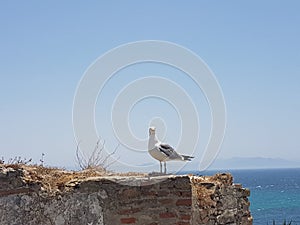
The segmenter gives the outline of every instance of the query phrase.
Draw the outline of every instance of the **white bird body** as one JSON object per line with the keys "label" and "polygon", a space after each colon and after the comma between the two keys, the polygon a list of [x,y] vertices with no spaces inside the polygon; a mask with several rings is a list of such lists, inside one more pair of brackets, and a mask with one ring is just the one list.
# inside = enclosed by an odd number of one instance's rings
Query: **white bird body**
{"label": "white bird body", "polygon": [[150,126],[149,131],[148,151],[153,158],[159,161],[160,161],[160,172],[162,172],[162,167],[161,162],[164,162],[164,173],[166,173],[166,161],[192,161],[190,160],[195,157],[190,156],[180,155],[174,149],[174,148],[169,145],[158,140],[155,133],[155,128]]}

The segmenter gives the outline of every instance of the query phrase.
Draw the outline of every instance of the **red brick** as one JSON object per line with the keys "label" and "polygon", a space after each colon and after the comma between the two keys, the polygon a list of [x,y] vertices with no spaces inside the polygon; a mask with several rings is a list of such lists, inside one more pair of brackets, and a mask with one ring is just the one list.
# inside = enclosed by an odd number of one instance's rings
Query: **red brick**
{"label": "red brick", "polygon": [[130,217],[132,218],[121,218],[120,220],[121,224],[134,224],[136,222],[136,218]]}
{"label": "red brick", "polygon": [[133,214],[141,211],[141,209],[139,208],[133,208],[131,209],[125,209],[121,210],[118,212],[120,215]]}
{"label": "red brick", "polygon": [[142,194],[148,196],[155,196],[158,194],[154,191],[143,191]]}
{"label": "red brick", "polygon": [[177,200],[176,205],[179,206],[191,206],[192,205],[192,201],[189,197],[189,199],[181,199]]}
{"label": "red brick", "polygon": [[173,213],[169,212],[163,212],[165,213],[160,213],[159,217],[160,215],[160,218],[173,218],[177,216]]}
{"label": "red brick", "polygon": [[174,200],[172,199],[159,199],[159,203],[165,205],[172,204]]}
{"label": "red brick", "polygon": [[187,214],[182,214],[180,217],[180,219],[185,220],[190,220],[191,218],[191,216]]}
{"label": "red brick", "polygon": [[190,225],[190,223],[189,222],[179,221],[181,222],[177,222],[176,225]]}

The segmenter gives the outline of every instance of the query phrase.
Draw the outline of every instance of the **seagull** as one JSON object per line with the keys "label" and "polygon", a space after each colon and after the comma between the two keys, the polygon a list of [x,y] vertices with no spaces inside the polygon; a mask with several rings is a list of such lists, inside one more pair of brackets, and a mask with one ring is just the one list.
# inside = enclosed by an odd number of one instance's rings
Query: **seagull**
{"label": "seagull", "polygon": [[163,143],[157,138],[155,133],[156,129],[155,127],[151,127],[150,126],[149,131],[148,151],[152,157],[160,162],[160,173],[162,173],[162,162],[164,162],[164,174],[166,174],[166,161],[192,161],[190,160],[195,157],[190,156],[182,155],[176,152],[173,147],[172,148],[169,144]]}

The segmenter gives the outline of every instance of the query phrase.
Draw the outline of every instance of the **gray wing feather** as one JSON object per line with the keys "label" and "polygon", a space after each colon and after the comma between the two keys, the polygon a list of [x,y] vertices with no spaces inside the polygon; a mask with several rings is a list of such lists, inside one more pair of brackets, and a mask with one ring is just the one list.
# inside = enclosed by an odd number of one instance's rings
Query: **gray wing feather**
{"label": "gray wing feather", "polygon": [[168,144],[162,143],[160,143],[159,148],[160,151],[162,152],[171,159],[176,159],[181,158],[179,159],[183,158],[175,151],[173,147]]}

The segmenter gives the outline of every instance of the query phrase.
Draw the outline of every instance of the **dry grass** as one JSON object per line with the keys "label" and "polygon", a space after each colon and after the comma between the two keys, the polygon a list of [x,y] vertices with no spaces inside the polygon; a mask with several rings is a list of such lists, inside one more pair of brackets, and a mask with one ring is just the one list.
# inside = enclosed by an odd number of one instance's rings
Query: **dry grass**
{"label": "dry grass", "polygon": [[54,192],[61,191],[65,189],[65,184],[70,181],[76,179],[80,180],[85,178],[92,177],[103,176],[107,174],[107,172],[103,170],[99,170],[93,169],[95,170],[72,171],[67,171],[62,169],[50,167],[46,167],[39,165],[35,165],[13,164],[3,164],[4,167],[8,168],[12,168],[16,170],[21,169],[24,171],[24,175],[23,180],[28,183],[37,183],[41,185],[42,190],[49,192]]}
{"label": "dry grass", "polygon": [[63,169],[51,167],[47,167],[39,165],[12,164],[0,164],[7,168],[12,168],[16,170],[20,169],[24,171],[23,180],[27,183],[36,183],[40,185],[43,190],[49,193],[55,193],[68,190],[66,184],[72,181],[78,181],[83,180],[87,178],[93,177],[116,176],[145,176],[148,174],[131,172],[129,173],[114,173],[106,171],[105,169],[99,168],[88,169],[80,171],[68,171]]}

